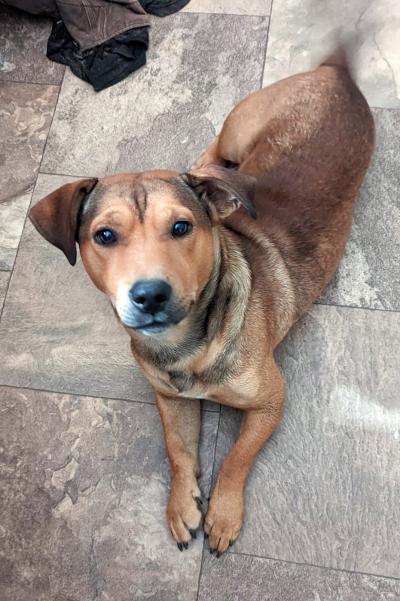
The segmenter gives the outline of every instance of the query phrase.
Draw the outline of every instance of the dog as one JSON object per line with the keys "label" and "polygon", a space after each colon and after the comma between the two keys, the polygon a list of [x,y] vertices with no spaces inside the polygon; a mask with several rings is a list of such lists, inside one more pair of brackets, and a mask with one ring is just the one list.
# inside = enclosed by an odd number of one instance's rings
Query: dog
{"label": "dog", "polygon": [[319,296],[338,266],[350,230],[353,206],[374,149],[374,122],[366,101],[354,82],[345,61],[331,59],[309,72],[295,75],[249,95],[232,110],[215,140],[187,173],[163,170],[86,179],[67,184],[38,202],[29,212],[33,224],[48,241],[63,251],[72,266],[77,260],[76,242],[85,268],[96,287],[109,297],[116,314],[130,336],[133,355],[154,388],[171,468],[171,488],[167,511],[168,525],[180,551],[185,550],[202,522],[198,453],[201,398],[243,410],[240,437],[226,458],[217,477],[203,525],[210,549],[219,557],[237,539],[243,523],[245,483],[252,463],[280,421],[286,386],[272,354],[292,326]]}

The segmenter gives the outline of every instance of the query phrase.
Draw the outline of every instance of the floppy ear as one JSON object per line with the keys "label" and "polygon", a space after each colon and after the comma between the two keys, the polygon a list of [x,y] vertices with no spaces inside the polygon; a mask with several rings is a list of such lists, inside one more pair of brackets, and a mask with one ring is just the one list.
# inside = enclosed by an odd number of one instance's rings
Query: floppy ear
{"label": "floppy ear", "polygon": [[215,165],[209,165],[206,167],[183,174],[180,176],[186,184],[192,188],[194,192],[211,206],[215,208],[220,218],[227,217],[241,206],[243,206],[252,218],[256,219],[256,212],[252,202],[255,192],[255,187],[256,179],[232,169],[228,169]]}
{"label": "floppy ear", "polygon": [[77,256],[76,250],[76,246],[78,231],[78,217],[82,203],[85,198],[93,189],[99,180],[95,178],[84,179],[68,184],[61,187],[39,201],[29,212],[29,218],[42,236],[48,241],[63,251],[71,265],[75,265]]}

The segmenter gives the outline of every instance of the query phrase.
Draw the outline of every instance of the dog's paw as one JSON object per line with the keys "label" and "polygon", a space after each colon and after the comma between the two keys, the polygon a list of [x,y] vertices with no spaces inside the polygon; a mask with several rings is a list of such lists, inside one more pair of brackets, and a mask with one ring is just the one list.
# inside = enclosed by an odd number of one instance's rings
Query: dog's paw
{"label": "dog's paw", "polygon": [[205,518],[204,528],[205,534],[209,541],[209,545],[210,553],[216,553],[217,558],[230,547],[239,535],[243,523],[244,507],[243,495],[242,492],[236,492],[229,488],[225,488],[217,485],[211,497],[207,514]]}
{"label": "dog's paw", "polygon": [[195,480],[192,482],[173,482],[167,510],[168,525],[180,551],[188,548],[189,541],[196,538],[196,532],[200,525],[202,517],[201,508],[202,503],[200,491]]}

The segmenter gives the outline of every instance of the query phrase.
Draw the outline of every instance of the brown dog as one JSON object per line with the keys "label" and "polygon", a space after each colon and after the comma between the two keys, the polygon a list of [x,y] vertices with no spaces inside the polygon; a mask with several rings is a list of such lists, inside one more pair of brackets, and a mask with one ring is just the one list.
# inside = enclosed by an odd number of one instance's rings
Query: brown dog
{"label": "brown dog", "polygon": [[276,428],[282,414],[285,385],[272,353],[289,329],[320,294],[337,267],[349,233],[353,205],[370,160],[374,142],[374,123],[367,103],[344,67],[325,64],[313,71],[288,78],[246,97],[229,115],[222,130],[191,172],[156,171],[84,180],[68,184],[41,200],[31,211],[30,218],[44,237],[63,251],[72,265],[76,260],[76,240],[85,267],[95,285],[109,297],[117,315],[131,337],[133,354],[154,388],[164,430],[172,474],[171,492],[167,511],[170,530],[182,551],[201,522],[200,501],[198,449],[201,398],[243,409],[244,415],[239,438],[221,468],[211,497],[204,527],[209,536],[210,548],[222,554],[240,533],[244,515],[243,495],[245,483],[252,461]]}

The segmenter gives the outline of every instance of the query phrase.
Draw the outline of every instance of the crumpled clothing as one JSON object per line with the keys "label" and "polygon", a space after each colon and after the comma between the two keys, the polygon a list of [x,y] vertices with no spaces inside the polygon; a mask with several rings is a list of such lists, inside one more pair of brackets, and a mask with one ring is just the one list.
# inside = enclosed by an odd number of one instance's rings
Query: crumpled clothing
{"label": "crumpled clothing", "polygon": [[52,31],[48,41],[47,52],[48,58],[56,62],[68,65],[76,76],[92,85],[96,91],[100,91],[121,81],[134,71],[146,64],[146,53],[149,43],[148,27],[130,29],[101,44],[89,49],[81,50],[76,41],[71,37],[62,20],[58,20],[53,23]]}
{"label": "crumpled clothing", "polygon": [[189,3],[190,0],[139,0],[141,5],[147,13],[153,14],[161,17],[166,16],[178,11],[182,8]]}
{"label": "crumpled clothing", "polygon": [[42,14],[55,19],[50,37],[48,41],[47,55],[49,59],[69,66],[75,75],[91,84],[97,92],[120,81],[146,63],[146,53],[149,43],[150,18],[147,13],[165,17],[183,8],[191,0],[0,0],[0,4],[8,5],[33,14]]}

